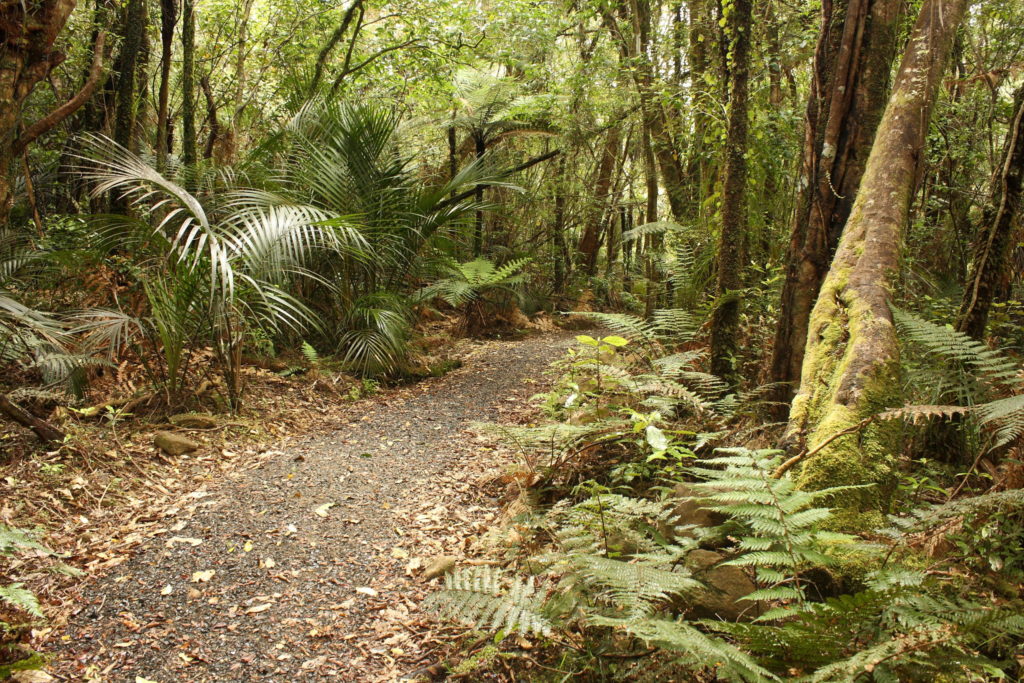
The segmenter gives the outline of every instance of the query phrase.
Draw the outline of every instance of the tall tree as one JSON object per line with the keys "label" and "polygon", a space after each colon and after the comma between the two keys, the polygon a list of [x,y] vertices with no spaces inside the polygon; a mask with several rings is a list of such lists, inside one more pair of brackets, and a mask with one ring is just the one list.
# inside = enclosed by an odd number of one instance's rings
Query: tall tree
{"label": "tall tree", "polygon": [[146,0],[129,0],[122,15],[122,41],[117,65],[118,73],[116,97],[116,106],[113,139],[125,148],[132,148],[135,135],[135,127],[138,99],[136,84],[141,60],[143,54],[146,29]]}
{"label": "tall tree", "polygon": [[1013,109],[1001,164],[995,175],[991,200],[982,215],[982,226],[975,241],[973,258],[956,325],[957,329],[978,339],[983,338],[990,310],[1001,281],[1006,272],[1016,217],[1019,213],[1024,189],[1024,86],[1015,92]]}
{"label": "tall tree", "polygon": [[889,101],[877,131],[854,205],[811,317],[800,388],[792,406],[787,439],[798,447],[809,446],[814,455],[804,460],[798,482],[811,490],[839,484],[879,484],[842,495],[848,514],[881,509],[885,504],[895,446],[890,428],[870,423],[873,414],[898,402],[899,382],[898,346],[890,307],[898,274],[900,247],[910,210],[930,116],[953,40],[964,14],[967,0],[925,0],[905,51]]}
{"label": "tall tree", "polygon": [[620,132],[618,127],[612,127],[608,132],[599,158],[594,185],[594,193],[591,199],[592,203],[578,248],[584,272],[592,276],[595,272],[601,239],[601,231],[611,189],[613,173],[619,157],[620,147]]}
{"label": "tall tree", "polygon": [[745,263],[745,237],[747,229],[747,165],[749,82],[752,14],[752,0],[730,0],[725,13],[728,51],[726,61],[729,77],[729,99],[721,216],[715,289],[717,304],[711,319],[711,372],[731,381],[736,377],[735,357],[738,346],[740,312],[740,299],[737,293],[741,287]]}
{"label": "tall tree", "polygon": [[156,141],[158,168],[163,169],[170,151],[169,100],[169,90],[173,51],[174,32],[178,17],[178,5],[177,0],[160,0],[161,12],[161,62],[157,112],[158,121],[157,126]]}
{"label": "tall tree", "polygon": [[197,160],[197,136],[195,124],[196,106],[195,49],[195,9],[194,0],[183,0],[182,9],[182,93],[183,97],[182,110],[183,129],[182,142],[183,161],[187,165],[195,164]]}
{"label": "tall tree", "polygon": [[784,411],[799,381],[810,313],[851,210],[880,118],[885,107],[896,43],[895,31],[902,0],[827,0],[822,5],[821,31],[815,52],[804,129],[804,138],[797,200],[791,228],[780,313],[770,365],[770,380],[780,383],[777,399]]}
{"label": "tall tree", "polygon": [[76,5],[75,0],[39,0],[31,3],[7,2],[0,4],[0,126],[0,224],[7,222],[13,199],[12,180],[13,166],[30,144],[80,108],[92,94],[102,75],[103,53],[106,33],[102,30],[97,33],[90,71],[81,89],[71,98],[32,124],[25,126],[22,120],[22,108],[38,83],[47,78],[52,70],[66,58],[54,45]]}

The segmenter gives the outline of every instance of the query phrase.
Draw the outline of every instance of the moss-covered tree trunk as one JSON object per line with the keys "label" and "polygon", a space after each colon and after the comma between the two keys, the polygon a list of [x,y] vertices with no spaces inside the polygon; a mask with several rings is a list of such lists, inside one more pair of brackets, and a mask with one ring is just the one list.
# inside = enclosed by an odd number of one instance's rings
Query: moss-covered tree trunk
{"label": "moss-covered tree trunk", "polygon": [[791,228],[779,318],[770,365],[770,380],[780,384],[776,398],[785,411],[799,381],[811,310],[851,210],[878,125],[887,100],[892,62],[896,47],[895,30],[902,2],[895,0],[840,0],[822,3],[822,29],[817,44],[804,127],[804,139],[796,205]]}
{"label": "moss-covered tree trunk", "polygon": [[953,40],[966,8],[966,0],[925,0],[909,41],[888,104],[881,120],[851,214],[811,316],[800,388],[793,402],[788,430],[788,442],[812,449],[847,429],[852,432],[833,441],[802,463],[798,481],[805,488],[872,483],[879,485],[847,495],[842,502],[850,513],[883,509],[891,476],[895,444],[887,430],[873,424],[862,430],[852,429],[865,419],[899,400],[899,363],[897,342],[890,307],[899,266],[900,243],[909,217],[917,172],[930,116]]}
{"label": "moss-covered tree trunk", "polygon": [[740,312],[740,299],[736,293],[741,288],[745,261],[744,255],[747,226],[747,167],[749,84],[752,12],[752,0],[732,0],[725,26],[729,45],[727,64],[729,75],[729,100],[722,204],[715,292],[718,302],[712,315],[710,336],[712,372],[730,381],[736,377],[737,371],[735,365],[738,343]]}
{"label": "moss-covered tree trunk", "polygon": [[182,140],[182,150],[183,162],[187,165],[194,165],[197,160],[197,136],[195,124],[195,102],[196,94],[195,65],[195,7],[194,0],[183,0],[182,9],[182,29],[181,33],[182,49],[182,119],[183,123]]}

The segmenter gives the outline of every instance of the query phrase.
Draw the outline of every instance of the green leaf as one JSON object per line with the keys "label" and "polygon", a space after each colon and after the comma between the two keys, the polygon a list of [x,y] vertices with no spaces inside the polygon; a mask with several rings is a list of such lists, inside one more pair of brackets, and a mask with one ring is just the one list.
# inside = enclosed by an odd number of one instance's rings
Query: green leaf
{"label": "green leaf", "polygon": [[659,428],[653,425],[649,425],[645,430],[645,434],[647,442],[655,451],[665,451],[669,446],[669,442],[663,431]]}
{"label": "green leaf", "polygon": [[613,335],[611,336],[604,337],[601,341],[612,346],[617,347],[621,347],[626,346],[630,341],[620,336]]}
{"label": "green leaf", "polygon": [[600,343],[595,339],[587,335],[576,335],[576,341],[582,344],[595,347]]}

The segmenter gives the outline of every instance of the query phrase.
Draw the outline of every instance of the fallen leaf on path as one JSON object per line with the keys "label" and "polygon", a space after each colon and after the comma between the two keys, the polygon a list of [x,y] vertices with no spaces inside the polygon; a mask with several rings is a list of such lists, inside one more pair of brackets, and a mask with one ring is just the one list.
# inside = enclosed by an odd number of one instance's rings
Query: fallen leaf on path
{"label": "fallen leaf on path", "polygon": [[333,503],[326,503],[315,508],[314,513],[318,516],[324,518],[328,517],[328,511],[337,504]]}
{"label": "fallen leaf on path", "polygon": [[245,610],[245,614],[254,614],[262,612],[267,610],[272,607],[272,603],[266,603],[251,607]]}
{"label": "fallen leaf on path", "polygon": [[172,585],[168,584],[161,589],[160,594],[164,596],[170,595],[173,591]]}
{"label": "fallen leaf on path", "polygon": [[371,597],[375,597],[379,595],[378,591],[372,588],[368,587],[360,587],[356,588],[356,592],[361,593],[367,595]]}
{"label": "fallen leaf on path", "polygon": [[180,537],[176,536],[168,540],[165,545],[170,548],[177,544],[187,544],[195,547],[203,543],[202,539],[187,537]]}
{"label": "fallen leaf on path", "polygon": [[216,570],[206,570],[204,571],[197,571],[193,573],[191,577],[191,581],[195,583],[207,582],[211,580],[214,575],[216,574]]}

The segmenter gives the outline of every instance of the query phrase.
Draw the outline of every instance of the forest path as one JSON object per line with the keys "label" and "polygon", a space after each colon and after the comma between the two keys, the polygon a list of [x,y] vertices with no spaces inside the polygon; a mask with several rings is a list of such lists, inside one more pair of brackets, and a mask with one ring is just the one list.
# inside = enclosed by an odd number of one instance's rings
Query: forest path
{"label": "forest path", "polygon": [[560,334],[484,344],[455,372],[354,405],[347,425],[334,432],[304,437],[233,480],[188,495],[179,512],[132,559],[83,585],[80,609],[54,639],[58,653],[50,672],[69,680],[120,681],[240,681],[389,680],[426,663],[432,635],[417,604],[429,586],[418,569],[440,555],[463,556],[474,536],[487,531],[495,517],[497,502],[482,489],[483,473],[496,466],[493,451],[473,439],[468,427],[475,421],[507,421],[524,412],[527,398],[545,388],[547,366],[564,352],[573,336]]}

